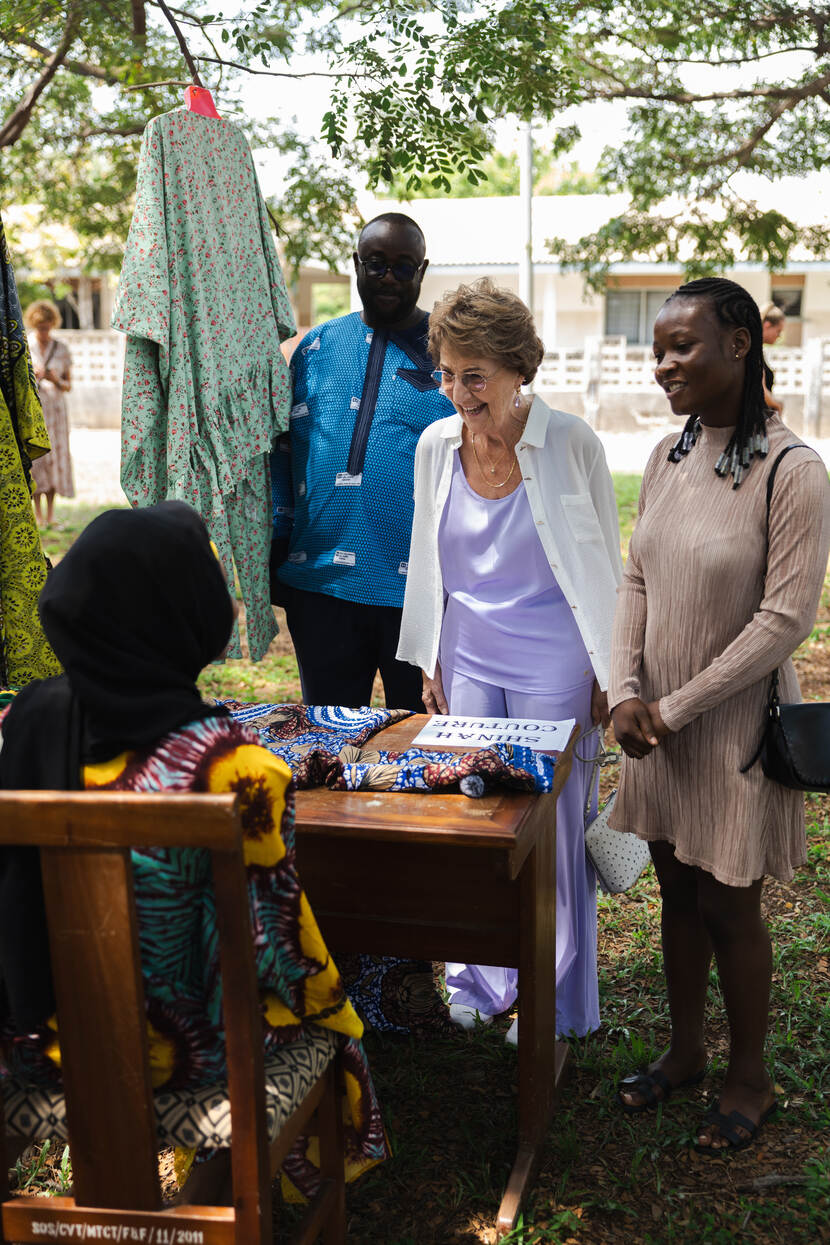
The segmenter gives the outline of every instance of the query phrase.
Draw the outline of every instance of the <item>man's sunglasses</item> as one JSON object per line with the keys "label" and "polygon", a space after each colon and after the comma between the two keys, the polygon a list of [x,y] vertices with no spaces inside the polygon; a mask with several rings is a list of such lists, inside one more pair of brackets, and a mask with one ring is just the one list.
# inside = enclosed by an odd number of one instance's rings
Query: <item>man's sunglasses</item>
{"label": "man's sunglasses", "polygon": [[358,262],[362,267],[367,276],[376,279],[382,279],[390,269],[396,281],[409,282],[415,277],[421,266],[409,261],[398,261],[391,264],[381,259],[371,258],[364,260],[358,256]]}

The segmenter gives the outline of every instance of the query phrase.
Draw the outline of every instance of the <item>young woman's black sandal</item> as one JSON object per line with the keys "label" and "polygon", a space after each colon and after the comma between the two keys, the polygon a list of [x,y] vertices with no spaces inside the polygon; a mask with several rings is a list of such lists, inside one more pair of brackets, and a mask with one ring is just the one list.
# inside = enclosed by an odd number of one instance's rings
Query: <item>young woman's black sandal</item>
{"label": "young woman's black sandal", "polygon": [[[673,1093],[681,1089],[698,1085],[706,1075],[706,1066],[691,1077],[673,1085],[659,1067],[651,1071],[638,1071],[624,1078],[619,1082],[617,1090],[617,1101],[622,1110],[628,1114],[638,1114],[656,1108],[670,1099]],[[641,1104],[628,1104],[622,1097],[624,1093],[637,1094],[645,1100]],[[663,1092],[658,1096],[657,1089]]]}
{"label": "young woman's black sandal", "polygon": [[[728,1154],[748,1148],[754,1143],[762,1127],[778,1111],[778,1103],[776,1099],[760,1117],[757,1123],[753,1123],[741,1112],[734,1110],[727,1115],[720,1111],[718,1101],[704,1114],[703,1126],[714,1125],[728,1144],[719,1146],[694,1142],[693,1147],[697,1153],[711,1157],[723,1157]],[[738,1128],[744,1130],[745,1136],[738,1132]]]}

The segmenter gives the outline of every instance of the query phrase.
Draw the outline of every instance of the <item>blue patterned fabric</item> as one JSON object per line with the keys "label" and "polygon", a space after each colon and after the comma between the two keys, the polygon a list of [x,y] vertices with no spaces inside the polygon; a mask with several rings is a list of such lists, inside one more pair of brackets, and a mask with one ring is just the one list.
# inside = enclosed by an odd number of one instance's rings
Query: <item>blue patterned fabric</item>
{"label": "blue patterned fabric", "polygon": [[414,503],[414,453],[419,436],[429,424],[450,413],[450,406],[430,377],[426,357],[421,367],[413,367],[413,355],[388,338],[361,473],[350,475],[347,470],[356,420],[365,383],[373,332],[356,312],[313,329],[298,346],[292,358],[293,394],[289,438],[283,438],[271,457],[275,542],[291,537],[288,559],[279,570],[279,579],[290,586],[363,604],[402,607],[406,577]]}
{"label": "blue patterned fabric", "polygon": [[[517,790],[544,792],[552,790],[556,758],[521,746],[499,745],[469,753],[446,752],[411,748],[401,752],[365,749],[362,745],[386,726],[410,715],[410,711],[287,704],[248,704],[232,701],[221,701],[236,721],[257,731],[261,744],[285,761],[293,771],[298,788],[322,785],[339,790],[435,791],[460,784],[463,792],[475,798],[494,785]],[[469,782],[470,776],[478,776],[483,783]]]}

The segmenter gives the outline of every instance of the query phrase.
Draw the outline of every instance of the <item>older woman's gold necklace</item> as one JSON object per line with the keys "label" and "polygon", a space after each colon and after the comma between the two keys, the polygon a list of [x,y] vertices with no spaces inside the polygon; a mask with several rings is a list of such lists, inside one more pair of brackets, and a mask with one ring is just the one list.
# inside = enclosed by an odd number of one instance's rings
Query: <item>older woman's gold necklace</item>
{"label": "older woman's gold necklace", "polygon": [[[484,481],[494,488],[500,488],[505,486],[511,479],[516,466],[517,459],[514,454],[510,470],[505,480],[499,483],[492,480],[484,471],[480,462],[476,446],[476,435],[472,434],[471,441],[473,452],[478,469]],[[489,466],[491,475],[495,473],[496,468],[501,460],[503,455],[497,459],[495,465],[491,463],[484,450],[482,449]]]}
{"label": "older woman's gold necklace", "polygon": [[[498,457],[494,463],[490,460],[489,456],[482,445],[482,452],[490,470],[491,474],[495,474],[499,464],[508,451],[506,445],[502,452]],[[474,432],[471,437],[477,463],[480,465],[476,448],[476,435]]]}

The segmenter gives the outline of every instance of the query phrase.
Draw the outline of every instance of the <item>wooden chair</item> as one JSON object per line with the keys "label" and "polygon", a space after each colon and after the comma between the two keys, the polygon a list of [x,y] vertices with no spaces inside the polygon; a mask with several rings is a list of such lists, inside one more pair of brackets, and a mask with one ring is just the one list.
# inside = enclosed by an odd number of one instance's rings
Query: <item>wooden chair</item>
{"label": "wooden chair", "polygon": [[[327,1245],[345,1240],[344,1160],[334,1036],[322,1029],[307,1040],[287,1046],[281,1059],[266,1069],[242,847],[242,831],[233,795],[0,792],[0,845],[37,845],[40,849],[62,1058],[64,1095],[53,1095],[40,1122],[25,1095],[22,1107],[5,1083],[6,1123],[0,1118],[3,1240],[10,1242],[42,1242],[57,1239],[139,1241],[156,1245],[268,1245],[274,1238],[271,1196],[272,1177],[316,1110],[321,1152],[321,1186],[294,1240],[309,1243],[322,1232]],[[230,1109],[233,1206],[178,1205],[163,1209],[158,1174],[158,1099],[151,1087],[130,848],[201,847],[210,851],[218,922],[229,1085],[208,1093],[210,1107]],[[5,1135],[60,1135],[63,1106],[74,1180],[74,1197],[8,1197]],[[191,1094],[184,1113],[187,1123],[183,1144],[196,1145]]]}

